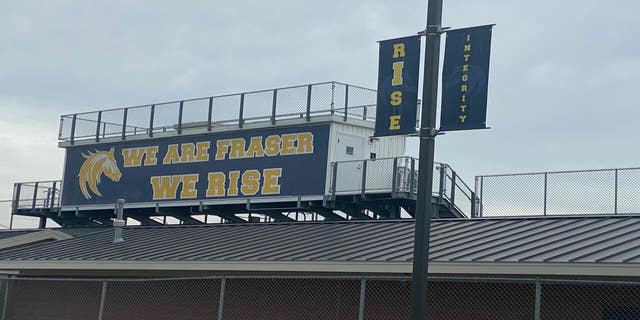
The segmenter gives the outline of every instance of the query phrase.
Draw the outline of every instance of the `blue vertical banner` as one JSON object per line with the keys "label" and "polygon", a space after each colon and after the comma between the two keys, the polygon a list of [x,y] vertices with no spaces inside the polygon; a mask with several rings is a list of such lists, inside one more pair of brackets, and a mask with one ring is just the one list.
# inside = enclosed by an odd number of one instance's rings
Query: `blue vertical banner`
{"label": "blue vertical banner", "polygon": [[418,83],[419,79],[420,45],[420,35],[387,40],[379,42],[379,64],[377,94],[376,121],[375,136],[384,136],[414,134],[416,130]]}
{"label": "blue vertical banner", "polygon": [[442,98],[440,130],[444,131],[486,129],[486,121],[489,67],[492,25],[482,26],[452,30],[447,32],[442,82]]}

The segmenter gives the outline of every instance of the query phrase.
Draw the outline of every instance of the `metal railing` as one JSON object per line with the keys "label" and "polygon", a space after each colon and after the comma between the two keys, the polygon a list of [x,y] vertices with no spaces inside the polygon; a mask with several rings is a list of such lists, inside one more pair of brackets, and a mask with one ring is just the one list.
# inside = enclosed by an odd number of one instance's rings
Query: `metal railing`
{"label": "metal railing", "polygon": [[[357,320],[409,319],[411,307],[410,303],[411,277],[405,276],[229,276],[161,278],[0,278],[1,319],[96,319],[100,320],[113,319],[271,319],[348,319]],[[427,319],[640,319],[640,282],[624,281],[606,281],[515,278],[447,277],[429,277],[429,288],[427,297]]]}
{"label": "metal railing", "polygon": [[[338,195],[360,194],[365,198],[367,194],[378,193],[390,193],[394,196],[403,195],[413,198],[417,195],[418,177],[418,159],[410,157],[398,157],[394,158],[382,158],[335,162],[331,162],[331,172],[329,193],[333,199]],[[434,178],[432,196],[436,197],[439,203],[459,212],[468,217],[476,217],[478,199],[475,192],[467,185],[449,165],[435,162],[434,167]]]}
{"label": "metal railing", "polygon": [[545,172],[476,176],[475,181],[475,189],[480,201],[479,212],[480,216],[536,216],[559,215],[635,214],[640,213],[640,168],[618,168],[610,169]]}
{"label": "metal railing", "polygon": [[58,208],[60,204],[60,189],[62,184],[61,180],[53,180],[49,181],[22,182],[14,184],[12,200],[12,212],[22,209],[29,209],[34,212],[38,209],[49,209]]}
{"label": "metal railing", "polygon": [[345,122],[350,118],[368,121],[375,121],[376,90],[333,81],[327,82],[247,92],[158,103],[147,105],[101,110],[60,116],[59,141],[73,143],[80,140],[93,140],[98,142],[102,139],[118,137],[124,140],[127,136],[146,135],[150,137],[157,133],[170,132],[181,134],[186,130],[197,128],[211,131],[213,127],[224,126],[243,127],[246,123],[259,122],[269,122],[274,126],[279,120],[304,118],[309,122],[312,116],[323,115],[334,115],[341,116]]}

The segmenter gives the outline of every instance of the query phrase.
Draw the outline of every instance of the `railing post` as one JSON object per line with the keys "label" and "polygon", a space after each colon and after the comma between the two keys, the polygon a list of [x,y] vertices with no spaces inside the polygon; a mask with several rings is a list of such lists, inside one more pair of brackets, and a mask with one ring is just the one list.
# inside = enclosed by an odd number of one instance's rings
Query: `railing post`
{"label": "railing post", "polygon": [[128,108],[125,108],[123,111],[123,119],[122,126],[121,139],[124,140],[126,139],[126,132],[127,122]]}
{"label": "railing post", "polygon": [[359,313],[358,319],[360,320],[364,320],[365,311],[365,307],[366,287],[366,279],[362,278],[360,282],[360,290],[359,309]]}
{"label": "railing post", "polygon": [[225,291],[226,283],[226,278],[222,278],[221,280],[219,296],[219,300],[218,311],[217,320],[222,320],[223,318],[224,304]]}
{"label": "railing post", "polygon": [[58,136],[59,140],[63,140],[62,134],[64,125],[64,121],[65,117],[63,116],[61,116],[60,119],[59,127],[59,131]]}
{"label": "railing post", "polygon": [[451,191],[450,204],[450,208],[454,208],[455,198],[456,186],[456,182],[457,176],[455,171],[453,170],[451,170],[452,174],[451,181]]}
{"label": "railing post", "polygon": [[415,158],[412,157],[411,160],[411,164],[409,182],[409,195],[411,196],[415,191]]}
{"label": "railing post", "polygon": [[52,195],[51,199],[50,208],[54,208],[55,207],[56,193],[57,181],[54,181],[52,187]]}
{"label": "railing post", "polygon": [[361,198],[364,199],[366,198],[366,190],[367,170],[367,162],[369,162],[365,159],[364,161],[363,159],[362,170],[361,189]]}
{"label": "railing post", "polygon": [[394,198],[397,192],[398,176],[397,178],[398,172],[398,159],[397,157],[393,159],[392,178],[392,182],[391,197]]}
{"label": "railing post", "polygon": [[479,204],[478,202],[480,212],[479,216],[482,217],[483,215],[483,207],[484,209],[483,202],[483,183],[484,178],[482,175],[480,178],[480,191]]}
{"label": "railing post", "polygon": [[548,173],[545,172],[544,175],[544,200],[543,215],[545,215],[546,217],[547,211],[547,199],[548,181]]}
{"label": "railing post", "polygon": [[348,111],[348,105],[349,89],[349,85],[345,85],[345,93],[344,110],[344,119],[345,123],[347,121]]}
{"label": "railing post", "polygon": [[36,204],[37,198],[37,194],[39,182],[35,182],[34,190],[33,194],[32,205],[32,211],[35,211]]}
{"label": "railing post", "polygon": [[102,111],[98,111],[97,120],[96,130],[95,137],[95,141],[98,142],[99,142],[100,138],[101,118],[102,116]]}
{"label": "railing post", "polygon": [[332,116],[335,112],[335,90],[336,84],[332,80],[331,85],[331,98],[330,109],[330,113]]}
{"label": "railing post", "polygon": [[107,283],[106,281],[102,281],[101,297],[100,300],[99,309],[98,320],[103,320],[104,316],[104,312],[106,296],[107,287]]}
{"label": "railing post", "polygon": [[620,170],[616,169],[615,170],[615,176],[614,201],[614,214],[617,214],[618,212],[618,171]]}
{"label": "railing post", "polygon": [[276,124],[276,117],[277,99],[277,89],[273,89],[272,105],[271,120],[271,124],[274,125]]}
{"label": "railing post", "polygon": [[244,101],[245,95],[243,92],[240,97],[239,116],[239,122],[238,124],[240,128],[242,128],[244,123],[243,117],[244,105]]}
{"label": "railing post", "polygon": [[332,169],[332,180],[331,189],[332,201],[335,200],[336,196],[337,176],[337,174],[338,162],[333,162],[335,163],[332,163],[333,168]]}
{"label": "railing post", "polygon": [[14,186],[14,196],[12,205],[13,205],[14,212],[18,210],[19,206],[21,189],[21,184],[19,183],[15,183]]}
{"label": "railing post", "polygon": [[534,315],[534,319],[536,320],[540,320],[541,314],[541,284],[538,280],[535,283],[535,290]]}
{"label": "railing post", "polygon": [[363,108],[363,120],[365,120],[366,122],[367,116],[367,107],[366,104]]}
{"label": "railing post", "polygon": [[310,122],[311,112],[311,105],[312,89],[312,85],[308,85],[307,89],[307,93],[306,112],[306,121]]}
{"label": "railing post", "polygon": [[70,144],[73,145],[75,141],[75,132],[76,126],[77,116],[75,113],[72,117],[71,131],[70,134]]}
{"label": "railing post", "polygon": [[182,129],[183,113],[183,109],[184,101],[180,101],[179,107],[178,118],[177,134],[182,134]]}
{"label": "railing post", "polygon": [[208,111],[207,130],[210,131],[211,131],[212,127],[212,121],[213,103],[213,97],[210,97],[209,100]]}
{"label": "railing post", "polygon": [[471,212],[470,214],[471,218],[476,218],[477,216],[477,207],[476,198],[476,194],[473,190],[471,193]]}
{"label": "railing post", "polygon": [[439,203],[443,203],[446,190],[445,186],[446,182],[446,168],[444,164],[439,164],[439,192],[438,190]]}
{"label": "railing post", "polygon": [[151,105],[150,115],[149,124],[149,130],[148,135],[149,137],[153,137],[154,123],[155,109],[155,105]]}

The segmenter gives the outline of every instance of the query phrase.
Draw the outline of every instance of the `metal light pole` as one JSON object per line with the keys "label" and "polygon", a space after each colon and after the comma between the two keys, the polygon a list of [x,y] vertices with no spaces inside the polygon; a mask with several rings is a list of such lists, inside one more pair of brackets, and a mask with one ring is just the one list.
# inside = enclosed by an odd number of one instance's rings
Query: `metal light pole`
{"label": "metal light pole", "polygon": [[425,60],[423,83],[422,108],[419,135],[420,139],[419,156],[419,175],[415,219],[412,288],[411,296],[412,304],[411,320],[425,320],[426,314],[427,284],[430,224],[433,213],[432,198],[432,187],[436,128],[435,130],[436,120],[437,96],[439,76],[439,64],[442,9],[442,0],[428,0],[426,35]]}

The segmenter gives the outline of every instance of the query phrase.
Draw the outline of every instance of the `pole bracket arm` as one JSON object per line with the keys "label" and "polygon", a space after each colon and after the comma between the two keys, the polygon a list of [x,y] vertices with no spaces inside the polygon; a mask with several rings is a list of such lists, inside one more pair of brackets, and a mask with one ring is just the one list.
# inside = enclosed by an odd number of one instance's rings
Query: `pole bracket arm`
{"label": "pole bracket arm", "polygon": [[427,26],[425,30],[422,30],[416,33],[418,34],[416,35],[423,36],[440,35],[446,32],[452,28],[450,27],[442,27],[439,25],[430,25],[432,26]]}

